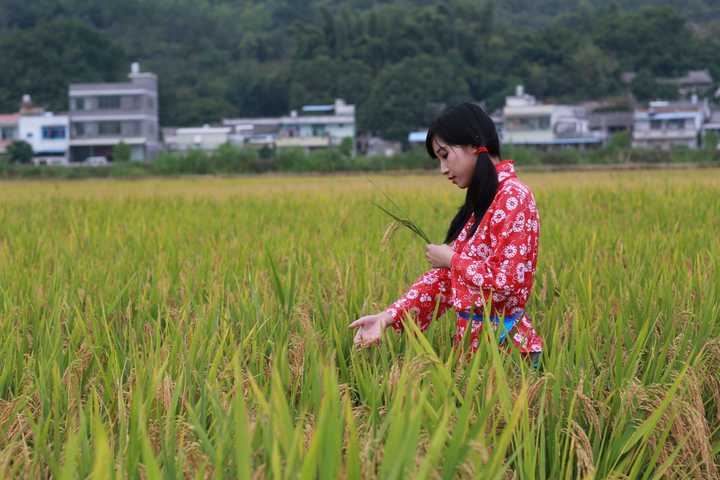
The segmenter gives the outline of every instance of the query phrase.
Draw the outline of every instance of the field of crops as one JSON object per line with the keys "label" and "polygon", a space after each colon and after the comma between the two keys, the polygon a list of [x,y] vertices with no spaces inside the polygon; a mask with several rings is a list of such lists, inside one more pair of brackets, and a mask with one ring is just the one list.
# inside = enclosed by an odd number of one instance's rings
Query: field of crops
{"label": "field of crops", "polygon": [[389,243],[382,241],[389,219],[371,204],[389,194],[438,244],[463,194],[439,176],[261,177],[120,181],[0,182],[0,478],[324,478],[498,478],[502,479],[625,478],[718,478],[720,469],[720,169],[691,171],[518,174],[535,192],[542,220],[538,274],[529,310],[547,345],[539,372],[516,354],[502,354],[488,336],[472,359],[451,349],[452,314],[437,319],[423,335],[410,325],[403,336],[388,330],[381,346],[371,350],[353,350],[350,321],[385,307],[427,268],[422,243],[408,231],[398,231]]}

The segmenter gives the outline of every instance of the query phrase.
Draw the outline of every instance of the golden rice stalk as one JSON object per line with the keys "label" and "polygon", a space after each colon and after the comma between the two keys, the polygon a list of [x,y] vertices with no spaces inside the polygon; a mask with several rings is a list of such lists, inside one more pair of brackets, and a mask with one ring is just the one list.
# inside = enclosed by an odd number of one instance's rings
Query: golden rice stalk
{"label": "golden rice stalk", "polygon": [[388,246],[393,237],[400,227],[400,222],[394,221],[389,224],[384,233],[381,241],[381,245],[384,249]]}

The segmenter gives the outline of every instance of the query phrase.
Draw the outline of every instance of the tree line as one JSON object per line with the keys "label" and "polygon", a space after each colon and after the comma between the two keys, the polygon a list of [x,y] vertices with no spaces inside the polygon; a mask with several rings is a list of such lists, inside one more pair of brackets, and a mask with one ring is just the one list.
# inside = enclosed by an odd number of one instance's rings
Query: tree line
{"label": "tree line", "polygon": [[[640,101],[656,95],[671,97],[675,92],[653,79],[681,75],[690,69],[709,68],[715,79],[720,77],[720,9],[709,0],[669,1],[510,0],[496,1],[449,0],[440,4],[426,0],[106,0],[98,3],[81,0],[0,0],[0,111],[16,111],[22,93],[31,93],[35,101],[57,111],[67,110],[67,89],[70,82],[123,81],[132,61],[139,60],[143,69],[159,74],[161,124],[177,126],[214,122],[223,117],[280,115],[303,104],[330,102],[338,96],[358,106],[358,129],[394,139],[403,139],[409,130],[422,127],[446,104],[467,100],[482,100],[490,110],[500,107],[517,84],[524,84],[527,91],[541,98],[558,101],[573,101],[623,96],[629,89]],[[634,71],[638,75],[631,85],[622,84],[621,72]]]}

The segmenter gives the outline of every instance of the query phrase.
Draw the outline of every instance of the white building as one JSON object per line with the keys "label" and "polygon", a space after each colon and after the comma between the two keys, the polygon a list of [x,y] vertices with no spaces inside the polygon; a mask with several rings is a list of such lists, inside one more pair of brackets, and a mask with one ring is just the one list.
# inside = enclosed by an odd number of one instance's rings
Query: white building
{"label": "white building", "polygon": [[69,115],[56,115],[50,112],[34,115],[20,115],[18,123],[18,138],[30,144],[33,150],[33,163],[40,165],[66,164],[68,160],[67,156],[69,147]]}
{"label": "white building", "polygon": [[34,105],[29,94],[23,95],[19,112],[14,114],[0,115],[0,153],[6,153],[8,144],[17,140],[26,142],[31,146],[33,153],[33,163],[38,164],[67,164],[68,140],[68,116],[64,114],[54,114],[50,112],[45,112],[44,108]]}
{"label": "white building", "polygon": [[307,105],[303,107],[300,116],[296,111],[292,111],[290,116],[283,118],[278,135],[277,146],[281,148],[286,147],[321,148],[325,147],[338,146],[346,139],[351,139],[353,146],[355,142],[355,105],[348,105],[341,99],[337,99],[333,105]]}
{"label": "white building", "polygon": [[560,146],[590,146],[600,144],[603,140],[592,135],[589,129],[587,115],[584,108],[575,106],[538,103],[534,96],[525,93],[522,86],[518,86],[515,95],[507,97],[503,113],[502,137],[504,142],[510,144],[545,147]]}
{"label": "white building", "polygon": [[201,127],[167,128],[163,129],[164,142],[167,149],[173,151],[201,150],[206,151],[211,151],[228,142],[232,131],[232,127],[223,127],[211,126],[207,124]]}
{"label": "white building", "polygon": [[274,148],[282,122],[284,117],[269,117],[265,118],[249,118],[227,119],[222,120],[223,126],[230,127],[231,131],[229,138],[230,143],[241,146],[255,147],[259,148],[263,147]]}
{"label": "white building", "polygon": [[274,148],[301,148],[308,150],[340,146],[348,138],[354,149],[356,136],[355,106],[347,104],[341,99],[337,99],[333,104],[323,105],[305,105],[300,112],[292,111],[290,115],[276,118],[246,118],[224,119],[222,124],[232,128],[229,140],[233,143],[251,146],[268,146]]}
{"label": "white building", "polygon": [[694,95],[691,102],[679,102],[657,101],[650,102],[648,108],[638,109],[634,111],[633,147],[669,149],[674,146],[683,146],[694,149],[699,147],[701,140],[701,134],[705,120],[710,116],[708,102],[699,102]]}

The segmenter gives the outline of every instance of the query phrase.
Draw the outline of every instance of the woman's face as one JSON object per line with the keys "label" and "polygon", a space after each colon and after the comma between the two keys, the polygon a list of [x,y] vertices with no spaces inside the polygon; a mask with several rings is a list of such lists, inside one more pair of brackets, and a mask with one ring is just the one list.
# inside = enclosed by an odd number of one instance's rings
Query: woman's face
{"label": "woman's face", "polygon": [[440,169],[442,174],[458,187],[462,189],[469,187],[475,168],[477,155],[474,152],[474,147],[470,146],[464,146],[448,145],[440,138],[436,136],[433,140],[432,146],[436,156],[440,163]]}

